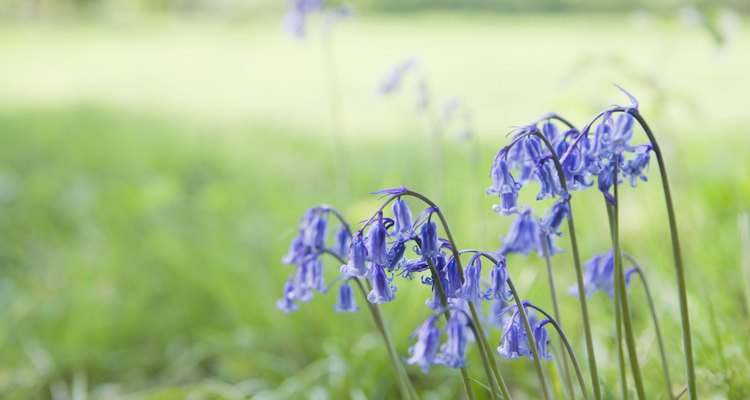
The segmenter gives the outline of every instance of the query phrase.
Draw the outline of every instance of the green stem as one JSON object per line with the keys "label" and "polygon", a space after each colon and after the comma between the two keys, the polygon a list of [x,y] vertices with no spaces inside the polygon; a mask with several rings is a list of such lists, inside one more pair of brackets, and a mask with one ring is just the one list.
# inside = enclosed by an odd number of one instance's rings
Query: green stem
{"label": "green stem", "polygon": [[[396,373],[399,387],[402,397],[412,399],[420,399],[400,361],[386,329],[382,316],[377,305],[370,303],[367,299],[368,292],[364,287],[360,279],[356,278],[352,279],[359,289],[370,312],[374,322],[386,345],[391,363],[395,373]],[[327,249],[321,249],[320,251],[333,257],[342,264],[347,264],[339,255]]]}
{"label": "green stem", "polygon": [[[443,314],[447,322],[450,318],[450,311],[447,309],[448,305],[447,297],[444,290],[439,274],[434,264],[430,258],[425,258],[428,264],[432,275],[434,284],[440,298],[442,307],[446,308]],[[461,367],[460,370],[466,393],[469,399],[475,399],[473,388],[471,384],[471,380],[465,367]],[[495,390],[491,373],[488,377],[490,386],[493,387],[492,392],[493,399],[495,395]],[[484,361],[484,354],[483,359]]]}
{"label": "green stem", "polygon": [[581,391],[583,397],[587,400],[588,396],[583,377],[578,361],[572,348],[558,321],[557,321],[545,311],[533,304],[529,303],[528,307],[532,308],[541,313],[549,320],[556,330],[568,354],[571,358]]}
{"label": "green stem", "polygon": [[522,319],[532,353],[534,366],[539,379],[542,393],[544,399],[548,399],[549,397],[547,385],[538,351],[531,326],[530,325],[524,305],[510,277],[508,277],[507,283],[512,294],[520,315]]}
{"label": "green stem", "polygon": [[[409,190],[403,194],[414,197],[422,201],[434,209],[436,214],[440,220],[448,240],[451,245],[451,250],[457,265],[462,282],[463,282],[463,269],[459,251],[450,228],[444,215],[437,205],[431,200],[420,193]],[[486,351],[491,362],[490,363],[495,379],[500,387],[504,397],[510,400],[510,393],[496,363],[491,351]],[[488,342],[477,313],[473,302],[468,301],[468,304],[473,318],[479,332],[480,348],[490,349]]]}
{"label": "green stem", "polygon": [[675,269],[678,289],[683,337],[683,344],[687,373],[687,378],[688,398],[691,400],[697,400],[697,391],[692,346],[692,338],[689,317],[688,303],[686,285],[686,281],[678,235],[676,218],[672,201],[672,197],[662,154],[659,146],[649,126],[639,112],[631,109],[629,111],[636,119],[644,130],[650,141],[658,163],[664,192],[669,223]]}
{"label": "green stem", "polygon": [[[623,333],[622,322],[622,311],[619,292],[619,275],[615,273],[614,280],[615,298],[613,302],[615,310],[615,336],[618,359],[618,366],[620,378],[621,393],[622,399],[627,399],[628,395],[627,387],[627,367],[622,344],[622,337]],[[610,232],[612,243],[616,240],[614,232],[614,218],[612,206],[609,203],[605,197],[604,201],[607,209]]]}
{"label": "green stem", "polygon": [[618,163],[614,162],[614,197],[615,201],[613,207],[613,240],[614,250],[616,297],[620,300],[625,337],[630,361],[633,378],[636,387],[636,391],[639,399],[644,400],[646,397],[638,361],[629,303],[622,264],[621,250],[619,240],[619,219],[618,172]]}
{"label": "green stem", "polygon": [[[576,273],[576,278],[578,289],[579,303],[584,331],[590,372],[595,400],[601,400],[601,389],[599,385],[599,378],[591,329],[585,292],[583,284],[583,275],[576,235],[572,206],[571,201],[567,200],[569,211],[567,217],[567,221]],[[545,145],[552,155],[552,159],[555,165],[562,188],[567,194],[567,185],[560,160],[552,145],[544,135],[537,131],[532,134],[540,139]]]}
{"label": "green stem", "polygon": [[624,254],[624,257],[630,261],[635,267],[636,274],[640,277],[647,299],[657,339],[665,382],[668,395],[667,399],[673,399],[673,395],[671,390],[672,386],[671,378],[669,372],[665,348],[653,297],[649,286],[646,279],[645,275],[641,269],[630,255]]}
{"label": "green stem", "polygon": [[[555,314],[555,320],[560,324],[560,314],[553,274],[549,243],[544,234],[541,238],[543,253],[547,269],[554,314]],[[568,395],[571,398],[575,397],[572,385],[571,376],[568,367],[567,355],[562,352],[561,362],[562,366],[563,378]],[[563,345],[563,339],[560,337],[561,345]]]}

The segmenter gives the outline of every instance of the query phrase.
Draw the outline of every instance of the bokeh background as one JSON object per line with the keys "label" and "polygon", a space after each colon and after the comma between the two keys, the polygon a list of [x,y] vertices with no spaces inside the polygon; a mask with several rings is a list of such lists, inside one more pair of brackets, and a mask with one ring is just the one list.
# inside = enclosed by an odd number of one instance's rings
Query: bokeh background
{"label": "bokeh background", "polygon": [[[69,0],[11,0],[0,3],[0,395],[9,399],[183,399],[392,398],[397,394],[384,348],[366,313],[334,314],[335,294],[320,295],[294,314],[283,314],[274,306],[292,269],[280,262],[304,209],[324,202],[333,205],[354,223],[366,218],[378,204],[372,190],[403,185],[439,198],[461,246],[495,250],[510,221],[490,211],[495,199],[485,195],[490,164],[512,126],[523,125],[552,110],[581,126],[606,105],[628,101],[612,84],[617,83],[635,94],[663,146],[673,188],[685,258],[701,398],[747,398],[750,394],[748,288],[750,239],[739,234],[743,213],[750,209],[750,77],[750,35],[747,2],[603,1],[592,5],[576,0],[516,1],[369,0],[353,2],[357,15],[330,27],[314,16],[301,39],[282,29],[286,3],[266,0]],[[623,189],[623,238],[625,250],[639,258],[652,282],[666,340],[676,393],[684,383],[678,307],[666,219],[656,166],[651,167],[648,184]],[[406,356],[410,335],[427,313],[428,286],[400,283],[399,301],[383,306],[386,322],[400,353]],[[584,259],[608,247],[606,213],[595,190],[573,197]],[[609,299],[598,293],[590,303],[600,364],[608,390],[619,394]],[[650,394],[660,395],[661,375],[654,335],[640,286],[632,289],[641,361]],[[377,90],[388,70],[407,56],[417,60],[430,89],[430,114],[416,111],[416,76],[407,76],[400,91],[384,98]],[[525,297],[546,308],[550,304],[543,261],[535,256],[509,258],[509,268]],[[462,386],[455,370],[436,367],[427,376],[411,366],[409,372],[424,398],[457,398]],[[535,396],[535,380],[529,360],[501,361],[501,368],[517,397]],[[584,357],[576,299],[562,294],[563,316],[580,358]],[[440,123],[444,173],[434,169],[434,148],[424,128],[430,121]],[[574,281],[569,251],[555,258],[556,273],[563,289]],[[334,144],[329,103],[335,101],[344,146]],[[439,111],[453,99],[461,99],[459,116],[447,121]],[[477,359],[470,370],[481,381]],[[333,278],[338,265],[327,264]],[[541,213],[548,204],[533,204]],[[639,131],[634,142],[646,141]]]}

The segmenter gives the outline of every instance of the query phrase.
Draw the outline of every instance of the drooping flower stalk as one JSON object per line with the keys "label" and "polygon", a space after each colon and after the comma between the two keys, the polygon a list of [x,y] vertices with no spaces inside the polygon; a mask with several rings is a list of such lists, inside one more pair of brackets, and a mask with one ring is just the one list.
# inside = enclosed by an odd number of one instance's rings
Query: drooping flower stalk
{"label": "drooping flower stalk", "polygon": [[668,395],[667,399],[673,399],[672,389],[672,383],[669,371],[664,342],[660,327],[659,320],[656,310],[653,296],[644,273],[638,265],[633,257],[626,253],[623,253],[623,257],[630,261],[634,267],[635,273],[640,279],[644,289],[649,307],[657,339],[664,377],[665,384]]}
{"label": "drooping flower stalk", "polygon": [[677,226],[672,197],[662,153],[654,135],[652,131],[647,123],[640,113],[637,108],[631,108],[627,110],[638,122],[646,134],[650,142],[659,167],[668,216],[679,298],[682,329],[684,354],[686,363],[688,398],[691,400],[696,400],[698,395],[695,374],[692,346],[692,337],[689,316],[686,283],[681,250],[679,242]]}
{"label": "drooping flower stalk", "polygon": [[[620,383],[621,395],[624,399],[628,397],[627,374],[627,368],[622,341],[623,330],[622,325],[622,310],[619,293],[619,276],[615,274],[614,281],[615,294],[613,303],[615,310],[615,336],[618,359],[618,370],[620,377]],[[608,223],[610,230],[610,234],[613,244],[615,240],[614,231],[614,216],[612,206],[605,198],[604,202],[608,215]]]}
{"label": "drooping flower stalk", "polygon": [[[568,205],[567,222],[576,273],[576,279],[578,286],[578,291],[579,303],[584,330],[584,335],[586,343],[589,366],[594,395],[594,399],[601,400],[601,390],[599,384],[599,377],[594,348],[583,281],[583,276],[573,216],[573,212],[568,198],[566,201]],[[530,133],[540,139],[551,153],[551,158],[554,162],[563,191],[567,192],[567,185],[561,162],[548,139],[537,130]]]}
{"label": "drooping flower stalk", "polygon": [[644,400],[646,396],[638,360],[629,302],[627,294],[625,279],[625,274],[622,265],[622,256],[619,239],[619,219],[618,172],[618,162],[614,162],[614,172],[615,178],[613,183],[614,189],[613,219],[613,239],[615,270],[615,296],[619,300],[622,313],[622,318],[627,348],[631,366],[631,370],[637,393],[639,399]]}

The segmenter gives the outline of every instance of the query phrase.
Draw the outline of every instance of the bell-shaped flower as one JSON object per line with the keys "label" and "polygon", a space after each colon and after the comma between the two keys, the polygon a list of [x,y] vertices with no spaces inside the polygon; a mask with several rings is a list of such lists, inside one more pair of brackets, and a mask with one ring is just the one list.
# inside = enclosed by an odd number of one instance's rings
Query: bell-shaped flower
{"label": "bell-shaped flower", "polygon": [[403,200],[399,198],[394,203],[392,208],[395,219],[394,234],[399,241],[407,241],[411,239],[415,236],[414,230],[412,224],[412,213],[407,203]]}
{"label": "bell-shaped flower", "polygon": [[460,316],[460,312],[454,312],[449,319],[446,325],[447,341],[441,346],[440,351],[435,362],[454,368],[460,368],[465,367],[466,363],[465,349],[467,342],[466,322]]}
{"label": "bell-shaped flower", "polygon": [[382,266],[376,263],[374,263],[372,271],[373,275],[372,279],[373,285],[371,292],[367,296],[369,303],[379,304],[389,302],[395,300],[395,295],[396,287],[391,285],[391,279],[388,278]]}
{"label": "bell-shaped flower", "polygon": [[560,227],[568,215],[570,211],[567,199],[562,198],[553,204],[553,205],[545,214],[540,223],[540,227],[543,232],[549,235],[561,235]]}
{"label": "bell-shaped flower", "polygon": [[368,254],[370,261],[382,265],[387,265],[387,250],[386,237],[387,233],[383,221],[382,215],[380,215],[368,232],[367,244]]}
{"label": "bell-shaped flower", "polygon": [[369,278],[369,272],[366,265],[367,253],[367,249],[363,240],[361,231],[359,231],[354,237],[349,250],[349,262],[341,267],[341,273],[346,276],[360,277]]}
{"label": "bell-shaped flower", "polygon": [[348,282],[343,282],[339,288],[339,292],[338,301],[334,308],[335,311],[343,313],[351,313],[356,312],[360,309],[355,302],[353,296],[352,289]]}
{"label": "bell-shaped flower", "polygon": [[480,286],[482,262],[480,257],[478,254],[473,256],[464,272],[464,280],[459,297],[474,302],[478,301],[482,299],[482,292]]}
{"label": "bell-shaped flower", "polygon": [[439,315],[432,315],[426,319],[414,333],[411,338],[417,337],[417,342],[409,348],[409,357],[405,362],[410,365],[417,364],[425,373],[429,372],[430,366],[435,363],[437,352],[440,346],[440,340],[441,332],[435,325],[436,319]]}
{"label": "bell-shaped flower", "polygon": [[437,257],[440,253],[440,248],[439,244],[436,223],[428,220],[421,226],[421,254],[423,258],[432,258]]}
{"label": "bell-shaped flower", "polygon": [[510,299],[510,292],[507,285],[508,278],[508,274],[505,257],[500,256],[497,264],[490,270],[490,286],[486,294],[486,298],[501,301],[505,301]]}

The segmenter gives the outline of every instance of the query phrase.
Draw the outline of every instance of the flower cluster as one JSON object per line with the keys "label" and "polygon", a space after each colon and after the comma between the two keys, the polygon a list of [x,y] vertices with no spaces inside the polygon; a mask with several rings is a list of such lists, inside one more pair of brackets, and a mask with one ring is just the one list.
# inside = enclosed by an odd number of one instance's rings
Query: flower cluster
{"label": "flower cluster", "polygon": [[[614,285],[615,259],[613,250],[609,250],[595,255],[584,264],[585,273],[584,274],[584,291],[589,299],[593,293],[597,291],[603,291],[611,298],[615,294]],[[629,286],[631,276],[636,270],[636,268],[632,268],[624,272],[626,286]],[[568,292],[573,295],[577,295],[578,291],[577,284],[568,289]]]}

